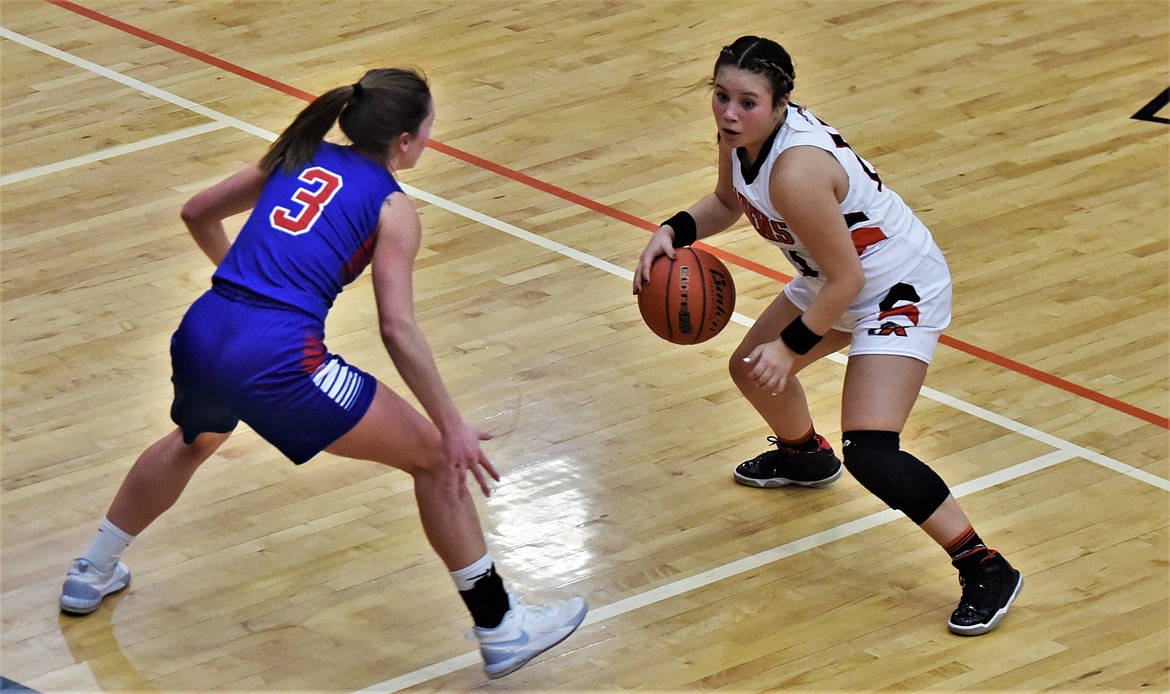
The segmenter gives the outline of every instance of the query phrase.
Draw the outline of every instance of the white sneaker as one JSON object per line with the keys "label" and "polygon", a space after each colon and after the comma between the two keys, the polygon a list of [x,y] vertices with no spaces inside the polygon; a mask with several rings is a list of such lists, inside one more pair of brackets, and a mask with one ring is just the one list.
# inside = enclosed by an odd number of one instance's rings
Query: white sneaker
{"label": "white sneaker", "polygon": [[492,629],[475,628],[484,662],[484,670],[489,678],[498,678],[512,673],[540,654],[558,644],[572,634],[585,618],[588,608],[584,598],[576,597],[547,606],[529,606],[516,598],[500,625]]}
{"label": "white sneaker", "polygon": [[108,571],[102,571],[85,559],[79,558],[74,560],[63,585],[59,603],[61,610],[69,613],[82,615],[94,612],[100,605],[105,596],[119,591],[128,586],[131,576],[126,564],[119,562]]}

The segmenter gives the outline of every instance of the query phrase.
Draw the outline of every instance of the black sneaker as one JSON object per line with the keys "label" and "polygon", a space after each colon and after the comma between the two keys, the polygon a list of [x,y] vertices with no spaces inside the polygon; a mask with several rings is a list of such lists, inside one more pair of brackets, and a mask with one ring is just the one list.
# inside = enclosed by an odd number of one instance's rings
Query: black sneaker
{"label": "black sneaker", "polygon": [[768,437],[768,441],[777,447],[739,465],[734,470],[734,480],[743,485],[764,488],[773,488],[791,485],[810,487],[823,487],[839,479],[842,474],[842,465],[826,439],[818,434],[817,439],[819,446],[817,450],[809,452],[796,451],[780,444],[776,437]]}
{"label": "black sneaker", "polygon": [[979,635],[992,631],[1002,619],[1022,588],[1023,580],[1021,573],[1015,569],[996,550],[977,550],[977,555],[961,558],[952,562],[960,571],[959,580],[962,587],[962,598],[948,621],[948,627],[953,633],[965,636]]}

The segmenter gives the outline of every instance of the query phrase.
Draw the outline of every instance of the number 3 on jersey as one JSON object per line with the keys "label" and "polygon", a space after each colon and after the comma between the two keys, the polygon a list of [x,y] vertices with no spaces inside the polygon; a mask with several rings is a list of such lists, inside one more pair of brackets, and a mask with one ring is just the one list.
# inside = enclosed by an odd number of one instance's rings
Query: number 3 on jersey
{"label": "number 3 on jersey", "polygon": [[284,207],[275,206],[270,214],[270,222],[273,228],[295,236],[308,232],[321,215],[325,207],[342,187],[343,181],[339,175],[320,167],[311,167],[301,173],[297,179],[307,184],[297,189],[292,196],[292,202],[301,205],[300,210],[294,211]]}

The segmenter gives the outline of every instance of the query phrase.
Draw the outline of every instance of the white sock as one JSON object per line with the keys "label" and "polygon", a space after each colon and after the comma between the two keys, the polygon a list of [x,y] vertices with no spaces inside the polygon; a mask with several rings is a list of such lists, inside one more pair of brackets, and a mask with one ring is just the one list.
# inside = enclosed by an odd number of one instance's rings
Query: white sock
{"label": "white sock", "polygon": [[109,571],[120,559],[121,555],[134,538],[117,527],[107,519],[103,519],[97,534],[89,547],[82,557],[101,571]]}
{"label": "white sock", "polygon": [[469,590],[473,588],[478,580],[488,574],[493,565],[490,553],[485,553],[485,555],[469,566],[455,571],[451,571],[450,574],[453,579],[458,590],[461,592]]}

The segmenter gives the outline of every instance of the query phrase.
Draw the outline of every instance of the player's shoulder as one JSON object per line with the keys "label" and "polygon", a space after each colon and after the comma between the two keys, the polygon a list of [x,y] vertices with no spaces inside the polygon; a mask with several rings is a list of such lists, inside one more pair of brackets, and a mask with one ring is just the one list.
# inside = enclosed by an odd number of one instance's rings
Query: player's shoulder
{"label": "player's shoulder", "polygon": [[810,113],[802,108],[790,106],[787,116],[773,145],[774,149],[783,153],[791,148],[797,148],[804,144],[822,148],[832,147],[831,137],[823,123]]}
{"label": "player's shoulder", "polygon": [[801,133],[818,132],[824,130],[825,124],[819,119],[808,109],[798,104],[789,104],[785,124],[788,129]]}

